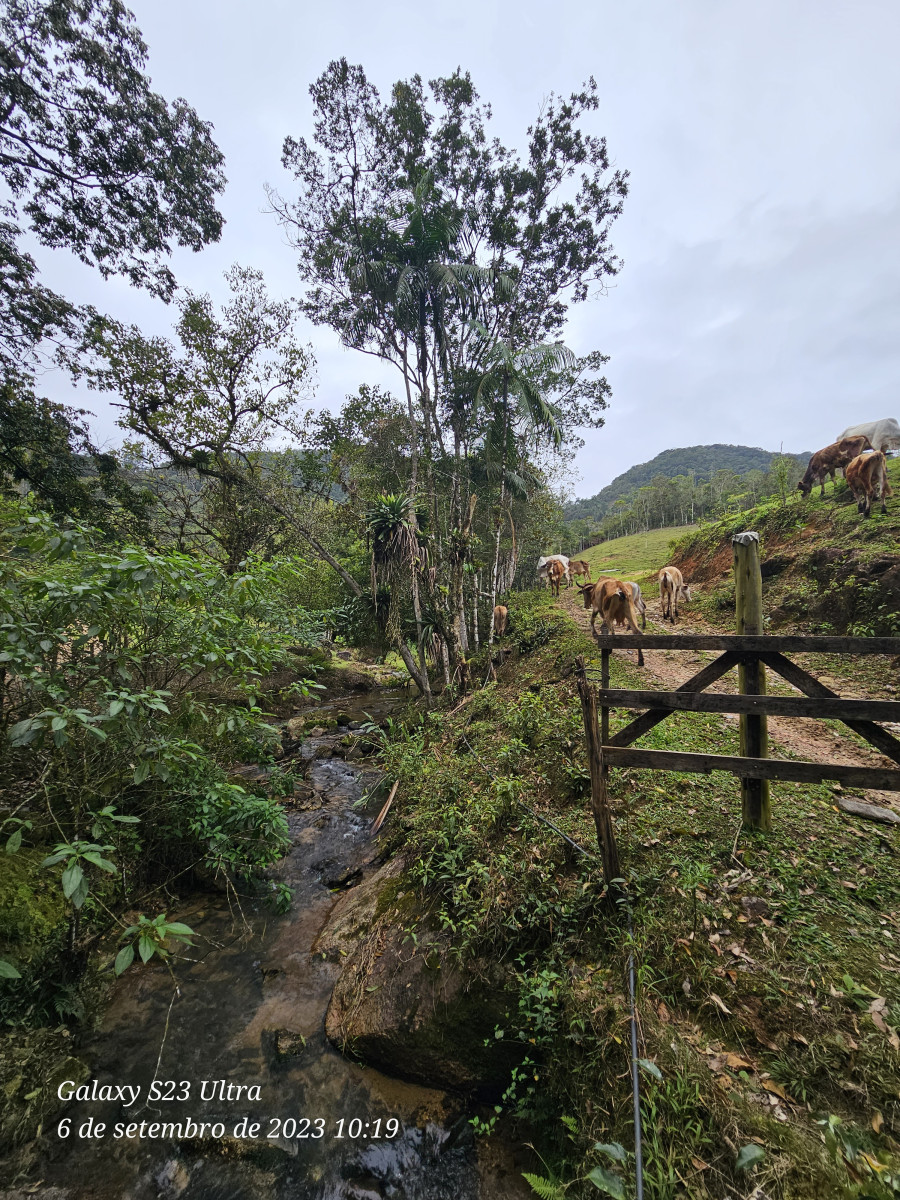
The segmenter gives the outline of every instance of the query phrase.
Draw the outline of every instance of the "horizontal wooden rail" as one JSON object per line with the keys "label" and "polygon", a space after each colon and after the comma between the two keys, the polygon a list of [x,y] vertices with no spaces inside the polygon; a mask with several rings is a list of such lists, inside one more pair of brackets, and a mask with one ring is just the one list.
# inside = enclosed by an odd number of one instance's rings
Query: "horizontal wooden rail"
{"label": "horizontal wooden rail", "polygon": [[873,654],[900,655],[900,637],[849,637],[757,635],[629,634],[597,634],[597,640],[603,648],[658,650],[707,650],[734,651],[740,653],[828,653],[862,655]]}
{"label": "horizontal wooden rail", "polygon": [[674,752],[603,746],[602,751],[606,764],[612,767],[703,773],[719,770],[743,777],[806,783],[816,783],[830,779],[852,787],[900,791],[900,770],[875,767],[857,767],[838,764],[822,764],[807,762],[710,754]]}
{"label": "horizontal wooden rail", "polygon": [[598,691],[599,703],[604,706],[637,710],[647,709],[717,713],[764,713],[777,716],[848,720],[886,721],[900,722],[900,702],[894,701],[829,698],[804,698],[769,695],[729,694],[677,691],[667,692],[602,689]]}

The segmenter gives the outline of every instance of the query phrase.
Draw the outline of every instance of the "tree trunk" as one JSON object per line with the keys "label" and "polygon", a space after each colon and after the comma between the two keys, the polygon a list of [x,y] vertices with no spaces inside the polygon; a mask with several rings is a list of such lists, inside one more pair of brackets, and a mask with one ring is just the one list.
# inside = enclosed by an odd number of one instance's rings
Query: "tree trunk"
{"label": "tree trunk", "polygon": [[495,538],[495,544],[490,605],[491,609],[491,617],[489,631],[488,645],[492,646],[494,639],[494,632],[493,611],[497,603],[500,543],[503,524],[503,507],[505,499],[505,473],[501,480],[500,505]]}

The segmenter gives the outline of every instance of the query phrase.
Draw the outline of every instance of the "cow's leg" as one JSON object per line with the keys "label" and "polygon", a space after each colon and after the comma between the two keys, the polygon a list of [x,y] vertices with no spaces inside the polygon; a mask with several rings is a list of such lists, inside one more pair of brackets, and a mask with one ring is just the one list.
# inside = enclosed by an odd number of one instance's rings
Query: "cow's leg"
{"label": "cow's leg", "polygon": [[[625,622],[634,636],[640,636],[640,632],[627,611],[626,610],[625,618]],[[642,649],[639,647],[637,651],[637,665],[641,667],[645,666]]]}

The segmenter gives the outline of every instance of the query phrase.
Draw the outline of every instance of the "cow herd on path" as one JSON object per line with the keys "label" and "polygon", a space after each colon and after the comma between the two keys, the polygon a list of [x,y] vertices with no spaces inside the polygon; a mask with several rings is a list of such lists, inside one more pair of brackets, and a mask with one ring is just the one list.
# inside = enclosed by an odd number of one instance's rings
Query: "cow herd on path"
{"label": "cow herd on path", "polygon": [[[834,481],[837,472],[842,471],[862,515],[869,516],[873,502],[880,502],[882,514],[886,512],[885,499],[893,495],[886,473],[885,451],[900,448],[900,426],[895,419],[889,418],[848,428],[834,443],[812,454],[804,476],[796,486],[805,498],[818,483],[823,497],[826,476]],[[634,635],[639,635],[638,619],[646,629],[646,605],[638,583],[605,576],[591,583],[589,564],[584,560],[574,560],[560,554],[539,558],[537,576],[558,597],[564,580],[566,587],[574,585],[579,589],[586,609],[591,611],[591,631],[597,637],[596,620],[601,619],[600,633],[612,635],[615,626],[626,626]],[[658,572],[661,618],[676,624],[679,613],[679,601],[689,601],[691,596],[680,569],[667,565]],[[494,609],[494,633],[500,638],[505,633],[508,613],[505,606],[499,605]],[[643,652],[638,648],[638,665],[644,665]],[[576,583],[576,577],[587,579],[586,583]]]}

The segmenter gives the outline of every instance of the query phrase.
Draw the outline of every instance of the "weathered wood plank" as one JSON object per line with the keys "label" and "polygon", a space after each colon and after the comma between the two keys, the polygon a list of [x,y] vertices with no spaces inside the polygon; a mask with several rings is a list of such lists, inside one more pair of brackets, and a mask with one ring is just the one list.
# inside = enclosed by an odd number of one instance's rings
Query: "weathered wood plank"
{"label": "weathered wood plank", "polygon": [[[836,697],[836,693],[796,664],[779,654],[761,655],[760,660],[768,667],[780,675],[808,696],[825,700]],[[900,763],[900,740],[870,720],[849,719],[843,715],[838,717],[847,725],[888,757]]]}
{"label": "weathered wood plank", "polygon": [[821,764],[809,762],[708,754],[648,750],[610,746],[602,747],[605,762],[611,767],[624,767],[673,771],[685,773],[707,773],[717,770],[725,771],[741,777],[805,783],[817,783],[826,780],[834,780],[847,786],[900,791],[900,770],[872,767],[857,767],[838,764]]}
{"label": "weathered wood plank", "polygon": [[[705,688],[739,664],[740,656],[731,652],[722,655],[689,679],[677,689],[677,693],[697,692]],[[671,714],[671,709],[654,708],[642,714],[609,739],[608,745],[626,747]]]}
{"label": "weathered wood plank", "polygon": [[598,635],[599,646],[613,649],[674,650],[715,650],[754,653],[772,652],[777,653],[830,653],[859,655],[876,654],[900,655],[900,637],[842,637],[777,635],[645,634]]}
{"label": "weathered wood plank", "polygon": [[670,692],[640,691],[601,688],[598,694],[600,704],[615,708],[722,713],[763,713],[779,716],[828,719],[900,722],[900,701],[845,699],[839,697],[817,698],[786,697],[770,695],[727,694],[674,691]]}
{"label": "weathered wood plank", "polygon": [[580,656],[576,659],[577,685],[581,701],[583,720],[587,745],[591,783],[591,803],[606,885],[611,886],[612,880],[620,878],[621,874],[620,862],[612,817],[608,801],[608,773],[602,753],[602,742],[598,720],[597,691],[587,680],[584,658]]}

